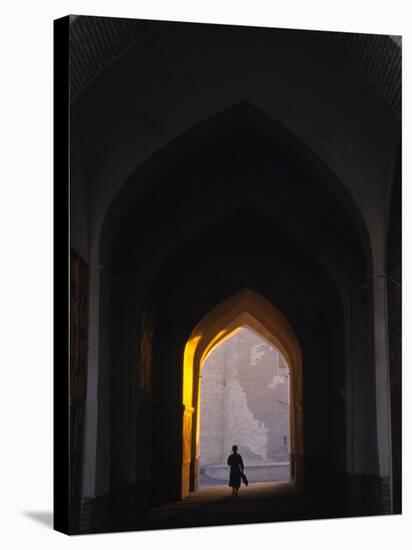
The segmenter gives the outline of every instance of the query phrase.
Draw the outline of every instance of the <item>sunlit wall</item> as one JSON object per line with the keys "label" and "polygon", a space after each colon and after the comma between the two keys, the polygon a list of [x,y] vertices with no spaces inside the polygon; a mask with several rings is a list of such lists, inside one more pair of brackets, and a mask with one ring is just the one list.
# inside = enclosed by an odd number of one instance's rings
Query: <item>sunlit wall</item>
{"label": "sunlit wall", "polygon": [[248,328],[243,328],[212,351],[204,362],[201,372],[200,429],[200,465],[225,464],[233,444],[237,444],[244,461],[252,464],[288,460],[289,452],[289,370],[283,356],[267,340]]}

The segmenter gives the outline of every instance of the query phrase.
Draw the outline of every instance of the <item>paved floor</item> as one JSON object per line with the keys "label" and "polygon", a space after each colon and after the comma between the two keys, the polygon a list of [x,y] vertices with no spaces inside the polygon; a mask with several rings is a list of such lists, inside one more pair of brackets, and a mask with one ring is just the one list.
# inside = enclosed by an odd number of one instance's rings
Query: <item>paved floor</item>
{"label": "paved floor", "polygon": [[228,486],[228,479],[221,480],[205,475],[207,474],[200,473],[199,476],[199,485],[200,489],[209,488],[209,487]]}
{"label": "paved floor", "polygon": [[[227,474],[226,479],[218,479],[214,477],[209,476],[203,473],[199,473],[199,488],[202,489],[211,487],[215,487],[224,486],[228,487],[229,476]],[[248,469],[247,474],[249,478],[249,482],[254,484],[260,482],[264,483],[262,480],[250,482],[250,473]],[[289,480],[290,478],[285,476],[285,478],[281,478],[276,480],[276,482]],[[274,483],[275,480],[271,480],[270,483]],[[264,481],[266,483],[268,482]],[[243,483],[242,486],[243,488]]]}
{"label": "paved floor", "polygon": [[232,497],[230,487],[216,487],[202,489],[190,495],[184,500],[153,508],[150,515],[150,529],[223,525],[265,522],[288,521],[303,519],[316,519],[337,517],[341,516],[336,502],[332,499],[308,497],[299,494],[292,483],[282,482],[273,482],[269,483],[256,483],[241,487],[238,496]]}

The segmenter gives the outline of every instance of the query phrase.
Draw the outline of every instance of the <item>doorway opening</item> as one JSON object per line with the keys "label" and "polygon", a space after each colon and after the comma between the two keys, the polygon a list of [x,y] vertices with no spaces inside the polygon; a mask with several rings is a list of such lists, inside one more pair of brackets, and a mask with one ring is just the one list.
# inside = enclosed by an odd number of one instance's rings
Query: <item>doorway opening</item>
{"label": "doorway opening", "polygon": [[[185,497],[191,492],[199,488],[200,461],[201,403],[201,369],[208,357],[213,358],[213,352],[234,338],[247,335],[253,338],[258,338],[257,345],[264,345],[274,350],[274,355],[279,354],[284,361],[279,360],[280,368],[285,370],[273,374],[267,385],[276,387],[279,383],[277,376],[288,374],[288,400],[278,398],[284,403],[279,406],[288,414],[282,416],[288,419],[289,432],[282,433],[283,449],[288,456],[287,478],[294,481],[299,489],[303,481],[303,412],[302,389],[302,360],[300,346],[291,326],[281,312],[263,297],[246,288],[231,297],[208,313],[196,326],[185,346],[183,372],[183,391],[181,497]],[[265,461],[270,462],[269,445],[266,447],[264,435],[268,427],[264,425],[250,424],[258,427],[255,435],[260,442],[255,449],[256,462]],[[259,357],[258,348],[255,348],[253,362]],[[252,454],[247,454],[248,458],[252,458]],[[231,445],[240,443],[233,441]],[[228,452],[224,446],[224,453]],[[245,434],[244,441],[248,440]]]}
{"label": "doorway opening", "polygon": [[228,475],[227,457],[231,452],[232,446],[236,444],[242,457],[249,483],[279,481],[290,481],[290,402],[289,367],[281,352],[266,339],[246,325],[236,330],[208,354],[201,367],[200,404],[199,488],[227,485]]}

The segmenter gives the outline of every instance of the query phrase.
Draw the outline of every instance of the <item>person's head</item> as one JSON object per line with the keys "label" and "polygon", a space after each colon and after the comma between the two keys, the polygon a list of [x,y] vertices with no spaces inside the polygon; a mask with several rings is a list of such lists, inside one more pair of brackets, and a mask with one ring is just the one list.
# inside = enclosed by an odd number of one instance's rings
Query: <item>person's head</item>
{"label": "person's head", "polygon": [[233,445],[232,448],[233,453],[237,453],[238,448],[237,445]]}

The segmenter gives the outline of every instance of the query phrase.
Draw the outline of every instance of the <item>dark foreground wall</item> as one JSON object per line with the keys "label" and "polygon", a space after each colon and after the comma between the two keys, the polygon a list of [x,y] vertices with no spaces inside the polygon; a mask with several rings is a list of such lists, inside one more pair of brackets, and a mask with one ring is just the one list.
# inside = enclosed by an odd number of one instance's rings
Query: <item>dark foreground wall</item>
{"label": "dark foreground wall", "polygon": [[[274,154],[266,139],[244,128],[243,132],[195,154],[190,150],[184,162],[157,178],[156,184],[142,196],[122,223],[114,245],[111,270],[107,276],[110,295],[106,308],[110,313],[107,325],[111,363],[110,463],[112,494],[85,505],[84,514],[98,530],[110,515],[113,526],[118,519],[134,528],[144,528],[149,505],[178,499],[180,495],[182,448],[182,370],[184,346],[193,328],[212,308],[243,288],[249,288],[265,297],[285,315],[299,339],[303,355],[304,465],[304,489],[307,494],[325,496],[341,492],[345,513],[350,514],[351,490],[356,484],[348,472],[347,437],[345,394],[345,320],[343,303],[349,295],[357,316],[353,322],[365,329],[355,338],[353,362],[364,365],[361,379],[364,413],[359,422],[372,426],[373,370],[368,364],[368,294],[365,288],[365,259],[355,234],[333,197],[298,165],[291,165],[284,154]],[[376,445],[372,427],[364,452],[371,473],[375,469]],[[131,498],[139,515],[125,513]]]}
{"label": "dark foreground wall", "polygon": [[[377,404],[375,370],[382,369],[382,353],[375,359],[373,291],[375,268],[381,273],[381,214],[399,121],[374,86],[327,43],[314,34],[297,31],[224,30],[221,26],[160,25],[102,72],[86,89],[75,85],[76,98],[72,107],[72,246],[85,261],[90,274],[89,299],[90,318],[84,466],[84,524],[99,530],[144,527],[150,503],[164,502],[178,496],[181,476],[181,371],[183,347],[192,329],[209,310],[241,288],[250,288],[266,297],[289,319],[304,351],[304,364],[305,492],[317,495],[340,491],[344,514],[390,511],[387,476],[381,478],[376,439],[380,429],[380,455],[385,456],[385,389],[378,385],[380,400]],[[399,419],[398,347],[400,296],[394,298],[390,319],[392,407],[393,480],[399,491]],[[372,270],[372,249],[377,262]],[[385,325],[380,316],[375,327]],[[319,387],[317,375],[325,381]]]}

